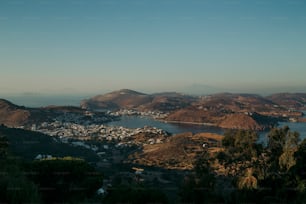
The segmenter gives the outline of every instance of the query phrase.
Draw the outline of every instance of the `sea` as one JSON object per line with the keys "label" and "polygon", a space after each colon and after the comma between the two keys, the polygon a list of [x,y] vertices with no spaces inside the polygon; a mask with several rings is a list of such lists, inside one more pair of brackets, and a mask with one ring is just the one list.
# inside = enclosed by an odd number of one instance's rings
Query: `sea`
{"label": "sea", "polygon": [[40,107],[51,106],[49,105],[62,106],[66,105],[73,106],[78,106],[80,105],[80,101],[86,98],[89,98],[89,96],[83,96],[65,95],[55,96],[51,95],[33,94],[21,94],[17,95],[6,95],[0,96],[0,98],[6,99],[7,100],[17,105],[22,106],[33,108]]}

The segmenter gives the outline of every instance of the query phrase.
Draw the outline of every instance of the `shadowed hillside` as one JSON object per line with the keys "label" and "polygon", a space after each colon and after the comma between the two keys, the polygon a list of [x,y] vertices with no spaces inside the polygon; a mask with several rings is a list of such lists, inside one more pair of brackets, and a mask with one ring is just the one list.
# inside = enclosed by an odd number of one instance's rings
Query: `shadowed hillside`
{"label": "shadowed hillside", "polygon": [[47,155],[51,155],[57,157],[61,157],[70,156],[82,158],[89,162],[93,162],[98,160],[98,156],[93,152],[84,148],[69,146],[71,145],[61,143],[56,141],[54,137],[52,137],[36,132],[21,129],[9,128],[4,126],[0,126],[0,135],[4,136],[8,139],[9,143],[9,150],[15,155],[24,159],[29,160],[33,160],[38,154]]}

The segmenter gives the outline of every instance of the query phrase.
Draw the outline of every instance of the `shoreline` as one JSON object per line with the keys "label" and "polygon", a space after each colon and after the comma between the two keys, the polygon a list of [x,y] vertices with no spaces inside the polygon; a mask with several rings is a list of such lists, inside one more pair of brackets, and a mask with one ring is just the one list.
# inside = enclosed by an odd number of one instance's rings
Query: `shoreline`
{"label": "shoreline", "polygon": [[206,123],[194,122],[178,121],[172,121],[162,120],[158,120],[165,123],[181,124],[186,124],[197,125],[210,126],[219,127],[215,124],[211,123]]}

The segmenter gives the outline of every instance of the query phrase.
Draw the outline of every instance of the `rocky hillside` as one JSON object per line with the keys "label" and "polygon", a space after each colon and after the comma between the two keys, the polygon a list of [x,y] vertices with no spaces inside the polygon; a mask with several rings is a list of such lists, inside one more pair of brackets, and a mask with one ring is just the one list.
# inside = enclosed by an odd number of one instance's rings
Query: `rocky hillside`
{"label": "rocky hillside", "polygon": [[277,122],[276,117],[278,117],[280,121],[284,115],[288,117],[291,116],[297,117],[301,116],[301,112],[293,112],[261,96],[250,94],[236,94],[224,93],[222,94],[216,94],[202,97],[197,101],[193,103],[188,107],[170,113],[166,119],[166,121],[176,122],[199,123],[206,123],[224,128],[237,129],[244,129],[261,130],[273,127]]}
{"label": "rocky hillside", "polygon": [[173,92],[166,92],[168,93],[163,93],[153,94],[151,95],[153,99],[150,103],[144,104],[140,107],[138,107],[142,110],[155,110],[165,112],[170,112],[184,108],[190,106],[191,103],[192,105],[192,102],[196,101],[196,98],[191,96],[186,95]]}
{"label": "rocky hillside", "polygon": [[267,97],[267,99],[268,99],[279,105],[283,107],[294,109],[298,109],[297,110],[301,109],[305,110],[306,108],[306,93],[277,93],[279,94],[274,94]]}
{"label": "rocky hillside", "polygon": [[81,107],[83,108],[90,109],[112,109],[129,108],[127,109],[135,108],[146,103],[148,103],[152,101],[152,97],[149,95],[138,92],[131,90],[125,89],[121,89],[123,90],[116,91],[102,95],[98,95],[92,98],[85,100],[84,99],[81,103]]}
{"label": "rocky hillside", "polygon": [[6,100],[2,99],[0,99],[0,124],[2,124],[10,126],[15,126],[24,125],[28,120],[31,114],[29,110],[28,111],[25,107],[19,106],[18,106]]}
{"label": "rocky hillside", "polygon": [[[144,146],[144,149],[140,152],[135,153],[129,157],[129,162],[149,166],[156,166],[164,168],[173,169],[192,169],[196,158],[199,155],[203,152],[203,148],[208,148],[209,151],[212,152],[218,151],[223,136],[211,133],[199,133],[194,135],[191,133],[184,133],[175,135],[168,138],[167,140],[160,144],[148,145]],[[207,146],[203,147],[204,142]]]}
{"label": "rocky hillside", "polygon": [[85,115],[86,110],[79,108],[81,107],[65,106],[51,106],[39,108],[28,108],[23,106],[19,106],[12,103],[6,100],[2,99],[0,99],[0,124],[3,124],[9,127],[15,127],[29,125],[29,124],[45,122],[51,121],[56,117],[62,114],[67,113],[71,113]]}
{"label": "rocky hillside", "polygon": [[271,128],[276,125],[277,119],[266,116],[263,116],[256,113],[248,114],[238,113],[234,113],[236,114],[228,114],[225,118],[225,119],[221,121],[218,125],[219,127],[229,129],[234,129],[253,130],[263,130]]}
{"label": "rocky hillside", "polygon": [[121,89],[123,90],[116,91],[102,95],[98,95],[89,99],[81,101],[81,107],[87,109],[108,109],[112,110],[121,109],[136,109],[144,111],[144,110],[167,111],[165,112],[176,110],[185,107],[189,106],[194,99],[193,97],[184,95],[183,94],[173,93],[146,94],[126,89]]}

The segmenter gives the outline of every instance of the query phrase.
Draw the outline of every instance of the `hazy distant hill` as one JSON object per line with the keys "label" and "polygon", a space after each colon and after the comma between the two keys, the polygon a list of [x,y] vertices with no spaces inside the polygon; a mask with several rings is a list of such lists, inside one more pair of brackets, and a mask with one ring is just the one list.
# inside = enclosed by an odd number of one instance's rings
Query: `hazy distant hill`
{"label": "hazy distant hill", "polygon": [[152,97],[146,94],[127,89],[123,89],[121,90],[112,92],[102,95],[98,95],[94,97],[87,100],[83,100],[81,103],[81,107],[83,108],[96,109],[111,109],[130,108],[134,108],[146,103],[150,102],[152,99]]}
{"label": "hazy distant hill", "polygon": [[284,107],[288,107],[294,109],[306,109],[306,93],[278,93],[268,96],[267,99],[268,99],[279,105]]}
{"label": "hazy distant hill", "polygon": [[125,108],[130,109],[132,108],[142,110],[148,110],[169,111],[179,109],[188,106],[194,99],[193,97],[173,92],[167,93],[150,94],[146,94],[126,89],[121,89],[123,90],[116,91],[102,95],[98,95],[86,100],[81,101],[81,108],[98,109],[118,109]]}
{"label": "hazy distant hill", "polygon": [[189,106],[198,99],[195,97],[174,92],[164,92],[166,93],[162,93],[152,94],[153,100],[149,103],[145,104],[141,107],[145,110],[155,110],[167,112],[181,109]]}

